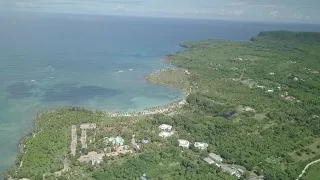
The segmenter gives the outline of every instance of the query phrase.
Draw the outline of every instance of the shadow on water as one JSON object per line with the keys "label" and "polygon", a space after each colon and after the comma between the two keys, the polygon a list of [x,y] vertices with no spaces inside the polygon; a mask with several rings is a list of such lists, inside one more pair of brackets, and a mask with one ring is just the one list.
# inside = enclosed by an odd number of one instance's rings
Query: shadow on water
{"label": "shadow on water", "polygon": [[34,85],[29,84],[22,82],[17,82],[17,83],[7,86],[5,90],[6,90],[8,99],[21,99],[31,97],[33,95],[32,90],[34,87]]}
{"label": "shadow on water", "polygon": [[74,84],[69,84],[63,83],[65,84],[58,84],[54,86],[54,87],[50,89],[45,91],[43,96],[42,99],[43,102],[66,101],[73,103],[75,103],[87,100],[98,97],[101,98],[108,98],[121,94],[121,91],[115,89],[99,87],[100,86],[77,86]]}

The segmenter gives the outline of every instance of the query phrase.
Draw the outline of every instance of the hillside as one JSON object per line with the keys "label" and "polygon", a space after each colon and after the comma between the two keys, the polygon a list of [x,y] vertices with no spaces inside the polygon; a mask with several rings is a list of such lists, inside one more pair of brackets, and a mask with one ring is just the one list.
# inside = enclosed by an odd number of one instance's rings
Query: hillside
{"label": "hillside", "polygon": [[292,43],[296,43],[314,45],[320,45],[320,33],[316,32],[301,32],[281,31],[276,31],[270,32],[266,31],[265,32],[261,32],[258,36],[251,38],[251,41],[260,41],[264,42],[269,41],[277,42]]}

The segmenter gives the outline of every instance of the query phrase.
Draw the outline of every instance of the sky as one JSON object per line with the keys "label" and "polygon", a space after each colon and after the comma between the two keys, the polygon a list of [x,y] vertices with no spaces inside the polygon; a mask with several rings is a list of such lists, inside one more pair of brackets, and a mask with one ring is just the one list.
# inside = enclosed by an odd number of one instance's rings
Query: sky
{"label": "sky", "polygon": [[291,22],[320,23],[320,0],[0,0],[0,13],[12,13],[20,11],[39,12],[69,13],[90,14],[125,15],[126,16],[146,16],[169,17],[202,18],[219,19],[236,20],[280,22]]}

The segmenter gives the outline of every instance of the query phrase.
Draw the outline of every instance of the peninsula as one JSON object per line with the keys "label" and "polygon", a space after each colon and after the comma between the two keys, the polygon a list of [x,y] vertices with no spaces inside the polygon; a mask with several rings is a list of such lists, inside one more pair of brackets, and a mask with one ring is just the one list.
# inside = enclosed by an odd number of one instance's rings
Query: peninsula
{"label": "peninsula", "polygon": [[[145,78],[150,82],[179,88],[186,92],[185,100],[169,106],[163,110],[156,109],[155,113],[150,112],[131,115],[111,114],[100,111],[93,111],[78,107],[62,107],[52,110],[43,110],[37,114],[34,130],[21,141],[21,152],[17,157],[15,165],[4,174],[9,179],[30,179],[34,180],[69,179],[85,180],[148,179],[182,180],[189,179],[245,179],[290,180],[297,179],[307,165],[320,159],[320,50],[320,33],[302,32],[272,31],[274,32],[262,32],[248,42],[239,42],[216,40],[205,40],[197,42],[180,43],[180,46],[187,48],[186,51],[168,55],[165,61],[179,68],[175,70],[165,70]],[[314,163],[309,174],[307,168],[302,178],[320,175],[314,169],[318,164]]]}

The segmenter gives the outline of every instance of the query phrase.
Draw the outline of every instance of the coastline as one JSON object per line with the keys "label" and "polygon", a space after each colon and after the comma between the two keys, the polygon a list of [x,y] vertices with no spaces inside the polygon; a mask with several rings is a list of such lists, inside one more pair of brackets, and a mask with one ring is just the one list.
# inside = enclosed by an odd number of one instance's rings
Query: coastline
{"label": "coastline", "polygon": [[[184,68],[176,70],[168,70],[145,77],[151,83],[161,84],[186,90],[182,85],[188,85],[190,93],[193,84],[195,88],[190,96],[186,92],[186,97],[181,100],[177,100],[170,105],[160,106],[132,113],[122,112],[108,115],[103,111],[96,111],[78,107],[64,107],[49,111],[38,111],[34,132],[22,140],[26,147],[27,154],[19,157],[15,164],[15,168],[8,170],[8,176],[12,175],[14,178],[33,177],[38,177],[50,171],[52,167],[59,171],[62,165],[55,161],[56,157],[65,155],[68,149],[70,127],[75,124],[92,122],[99,123],[100,130],[107,131],[104,127],[115,129],[117,134],[126,132],[128,140],[133,132],[142,138],[158,136],[156,131],[158,124],[167,123],[171,124],[179,131],[179,135],[192,142],[200,140],[211,145],[217,144],[217,149],[209,149],[210,153],[216,153],[224,158],[227,162],[236,160],[246,171],[249,175],[256,176],[255,172],[262,172],[264,177],[280,177],[286,179],[295,179],[303,165],[307,164],[316,155],[320,153],[316,146],[320,139],[316,137],[318,122],[314,119],[318,118],[311,106],[304,107],[308,115],[313,114],[308,123],[301,125],[299,120],[305,120],[302,116],[295,121],[283,122],[281,117],[296,118],[296,114],[288,113],[284,110],[301,109],[301,103],[288,102],[281,99],[281,91],[272,93],[251,87],[246,84],[234,83],[230,77],[237,77],[242,74],[235,71],[233,67],[246,68],[247,64],[240,61],[232,61],[236,57],[246,57],[251,60],[252,69],[247,69],[248,73],[247,80],[253,79],[257,82],[264,83],[264,77],[254,72],[261,72],[261,64],[255,62],[268,55],[268,62],[262,67],[273,67],[273,63],[286,64],[293,62],[282,58],[283,51],[270,53],[261,48],[255,56],[248,56],[247,53],[256,53],[256,47],[246,42],[241,46],[236,42],[218,42],[209,40],[202,42],[186,44],[191,48],[183,54],[178,53],[163,60]],[[108,177],[110,172],[115,173],[127,172],[128,167],[140,167],[139,162],[133,166],[131,162],[123,166],[109,166],[112,170],[108,171],[102,170],[96,171],[97,175]],[[149,152],[153,152],[160,157],[162,152],[172,154],[165,159],[170,163],[175,156],[170,147],[157,152],[160,146],[150,146]],[[222,113],[240,109],[249,108],[249,112],[242,111],[230,119],[215,118]],[[294,67],[288,65],[287,69],[274,69],[277,75],[281,77],[291,72],[297,72]],[[157,169],[154,176],[163,173],[163,169],[159,169],[159,162],[152,164],[147,157],[144,162],[147,168],[154,164],[153,169]],[[207,155],[191,149],[192,153],[188,156],[184,156],[188,161],[193,162],[194,156],[203,157]],[[162,114],[167,112],[176,111],[185,103],[188,96],[188,105],[179,110],[183,113],[171,117],[171,114]],[[48,159],[47,163],[39,164],[37,160],[39,152],[43,152],[42,157]],[[277,87],[282,78],[274,78],[274,84],[267,84],[271,87]],[[301,72],[296,77],[317,76],[307,72]],[[273,44],[259,44],[272,48],[287,47],[287,44],[281,44],[277,47],[273,47]],[[311,153],[307,154],[306,150],[298,149],[297,146],[315,149]],[[280,169],[285,166],[286,171],[278,171],[275,175],[271,166]],[[235,153],[234,146],[245,150],[240,154]],[[168,164],[166,171],[169,177],[173,172]],[[292,91],[303,92],[299,85],[298,87],[292,87]],[[309,67],[307,62],[296,60],[304,67]],[[298,153],[302,153],[309,158],[301,160]],[[304,102],[314,103],[313,99],[304,98]],[[46,153],[45,149],[54,149],[54,153]],[[245,162],[243,156],[250,157],[250,162]],[[318,92],[314,90],[311,96],[315,98]],[[315,62],[314,56],[310,55],[311,62]],[[184,79],[188,80],[189,84],[180,82]],[[148,170],[138,173],[132,175],[138,176]],[[87,172],[87,168],[83,166],[82,172]],[[211,57],[215,57],[215,63],[212,63]],[[182,166],[178,168],[184,170],[187,166]],[[129,116],[129,118],[115,118],[124,116]],[[180,159],[174,159],[178,162],[183,163]],[[299,52],[296,57],[304,55]],[[85,178],[92,176],[89,172]],[[151,116],[160,112],[159,116]],[[297,48],[304,48],[303,44]],[[109,136],[110,131],[104,134]],[[70,172],[71,176],[76,170]],[[316,46],[311,47],[316,51]],[[190,60],[190,64],[184,62]],[[294,79],[290,83],[296,83]],[[292,134],[298,137],[292,138]],[[251,146],[255,143],[259,146]],[[19,166],[23,160],[23,166]],[[274,109],[275,105],[280,108]],[[299,134],[295,132],[306,132]],[[45,143],[50,141],[55,143]],[[279,153],[284,154],[279,157]],[[26,173],[31,171],[31,175]],[[279,58],[270,58],[274,56]]]}
{"label": "coastline", "polygon": [[[149,77],[157,76],[161,76],[161,73],[164,73],[172,71],[183,70],[184,73],[187,70],[177,67],[171,68],[161,69],[144,77],[147,83],[158,84],[175,88],[179,89],[183,93],[183,98],[180,99],[164,105],[151,107],[140,110],[135,110],[132,112],[125,111],[113,112],[102,110],[103,113],[108,117],[114,118],[119,117],[130,117],[145,116],[158,114],[177,113],[180,108],[187,103],[186,99],[191,92],[191,86],[186,90],[183,88],[157,82],[150,80]],[[33,119],[33,125],[32,129],[23,136],[20,139],[17,143],[19,149],[19,153],[17,153],[14,163],[1,174],[0,173],[0,178],[7,180],[16,180],[12,178],[8,172],[12,169],[17,168],[23,164],[23,160],[19,161],[19,157],[26,153],[29,149],[25,149],[26,145],[28,142],[28,138],[35,137],[36,135],[37,118],[43,114],[48,112],[52,112],[56,109],[62,107],[58,106],[53,108],[39,110]],[[167,58],[175,54],[167,54],[165,58],[162,58],[159,60],[171,65]],[[183,47],[180,43],[179,42],[179,46]],[[64,106],[67,107],[74,107],[72,106]],[[183,48],[188,48],[186,46]],[[89,110],[94,110],[93,108]]]}

